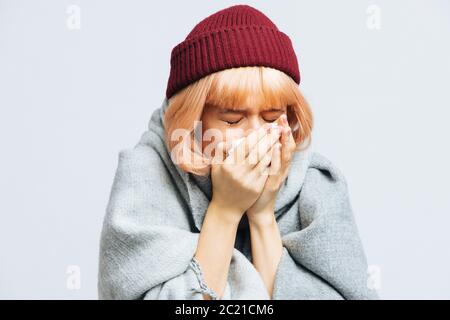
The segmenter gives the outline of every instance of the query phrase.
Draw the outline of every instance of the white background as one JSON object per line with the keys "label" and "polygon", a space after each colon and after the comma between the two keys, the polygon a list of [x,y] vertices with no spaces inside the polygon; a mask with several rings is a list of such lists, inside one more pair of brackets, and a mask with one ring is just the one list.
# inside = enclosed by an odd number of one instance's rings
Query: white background
{"label": "white background", "polygon": [[[41,1],[0,0],[0,298],[27,298],[96,299],[99,236],[120,150],[134,146],[146,128],[152,111],[160,106],[164,96],[168,77],[170,52],[200,20],[220,9],[239,2],[229,1],[161,1],[51,0]],[[450,84],[450,1],[300,1],[247,1],[271,18],[292,40],[299,60],[302,78],[301,89],[311,104],[315,115],[314,148],[332,160],[347,177],[353,207],[369,263],[380,269],[380,294],[382,298],[450,298],[450,209],[449,190]],[[67,267],[77,265],[81,272],[81,287],[75,291],[67,287]],[[67,28],[69,5],[80,7],[81,30]],[[369,5],[376,5],[381,11],[380,30],[367,27]]]}

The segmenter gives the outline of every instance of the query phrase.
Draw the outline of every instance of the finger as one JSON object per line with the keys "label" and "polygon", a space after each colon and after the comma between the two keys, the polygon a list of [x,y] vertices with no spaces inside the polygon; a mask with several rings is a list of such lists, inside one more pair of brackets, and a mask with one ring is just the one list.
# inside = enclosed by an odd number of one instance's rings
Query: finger
{"label": "finger", "polygon": [[[227,139],[222,142],[224,143],[223,146],[224,151],[227,155],[232,151],[233,147],[233,144],[235,140],[233,140]],[[239,140],[238,138],[237,140]]]}
{"label": "finger", "polygon": [[289,125],[288,121],[287,116],[286,114],[283,114],[279,117],[282,119],[280,119],[283,126],[289,127]]}
{"label": "finger", "polygon": [[276,145],[275,145],[271,147],[271,148],[268,152],[264,154],[260,160],[256,165],[253,170],[258,174],[268,175],[269,173],[267,169],[270,164],[272,160],[274,150],[276,147]]}
{"label": "finger", "polygon": [[293,139],[291,142],[292,135],[291,131],[292,131],[290,127],[286,127],[288,128],[284,128],[283,133],[281,139],[282,144],[282,148],[281,157],[283,162],[287,162],[290,159],[292,151],[292,145]]}
{"label": "finger", "polygon": [[283,115],[280,115],[276,121],[276,122],[280,127],[284,127],[288,126],[287,118],[286,114],[281,114]]}
{"label": "finger", "polygon": [[250,151],[253,147],[255,145],[267,134],[271,124],[266,124],[258,128],[260,129],[255,130],[245,137],[240,138],[232,141],[231,142],[227,141],[226,148],[228,155],[233,155],[233,159],[238,162],[242,162],[248,155]]}
{"label": "finger", "polygon": [[245,157],[244,157],[243,153],[245,149],[243,148],[243,144],[245,144],[245,137],[241,137],[243,138],[239,138],[227,143],[228,147],[227,148],[227,158],[229,158],[228,162],[233,161],[233,163],[241,162]]}
{"label": "finger", "polygon": [[281,167],[281,143],[278,142],[275,146],[272,157],[272,159],[270,164],[269,175],[275,175],[279,174]]}
{"label": "finger", "polygon": [[248,158],[248,162],[256,166],[270,149],[279,141],[280,137],[280,128],[277,126],[273,126],[275,127],[270,129],[270,133],[263,137],[250,151]]}
{"label": "finger", "polygon": [[265,185],[268,179],[268,174],[263,172],[257,172],[255,169],[255,178],[252,179],[254,180],[256,185]]}
{"label": "finger", "polygon": [[266,123],[258,129],[254,131],[250,134],[247,137],[245,143],[242,147],[245,148],[244,155],[247,158],[251,152],[251,150],[255,148],[260,141],[269,133],[269,129],[274,125],[271,123]]}
{"label": "finger", "polygon": [[244,150],[243,150],[242,146],[245,142],[246,137],[242,137],[236,139],[228,140],[224,143],[224,147],[225,155],[224,163],[233,164],[237,164],[243,161],[244,157],[243,154]]}

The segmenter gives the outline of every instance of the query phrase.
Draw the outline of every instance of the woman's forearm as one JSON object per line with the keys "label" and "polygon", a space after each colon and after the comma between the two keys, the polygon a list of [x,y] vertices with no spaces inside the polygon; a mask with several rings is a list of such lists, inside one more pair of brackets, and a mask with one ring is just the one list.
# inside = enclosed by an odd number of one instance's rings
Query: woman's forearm
{"label": "woman's forearm", "polygon": [[270,297],[272,297],[273,288],[277,269],[281,258],[283,249],[280,232],[275,217],[273,213],[265,215],[266,219],[258,222],[253,221],[249,221],[253,264],[260,274],[267,288]]}
{"label": "woman's forearm", "polygon": [[[204,279],[208,286],[220,297],[223,295],[227,281],[229,268],[234,246],[239,221],[233,218],[237,214],[228,212],[225,208],[220,207],[211,202],[206,213],[201,230],[195,256],[203,271]],[[205,300],[209,300],[211,298],[207,295],[203,295]]]}

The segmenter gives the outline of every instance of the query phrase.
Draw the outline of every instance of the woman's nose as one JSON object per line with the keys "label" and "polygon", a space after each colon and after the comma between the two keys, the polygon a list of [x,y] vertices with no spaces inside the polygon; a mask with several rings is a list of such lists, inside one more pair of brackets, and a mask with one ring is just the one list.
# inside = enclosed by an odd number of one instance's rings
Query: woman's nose
{"label": "woman's nose", "polygon": [[249,125],[247,129],[252,131],[257,130],[266,123],[265,122],[265,121],[256,116],[254,117],[250,117]]}

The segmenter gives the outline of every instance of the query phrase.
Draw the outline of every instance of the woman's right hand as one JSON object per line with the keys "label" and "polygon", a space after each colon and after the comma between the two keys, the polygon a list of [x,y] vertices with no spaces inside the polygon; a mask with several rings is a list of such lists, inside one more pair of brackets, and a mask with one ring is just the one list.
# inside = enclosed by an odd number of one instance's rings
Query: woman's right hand
{"label": "woman's right hand", "polygon": [[234,148],[232,153],[228,154],[230,147],[223,142],[217,144],[211,167],[211,176],[213,193],[211,203],[235,222],[239,222],[242,216],[245,212],[259,197],[263,189],[268,176],[266,171],[271,161],[273,149],[279,146],[280,130],[267,124],[253,132],[243,139],[239,145]]}

